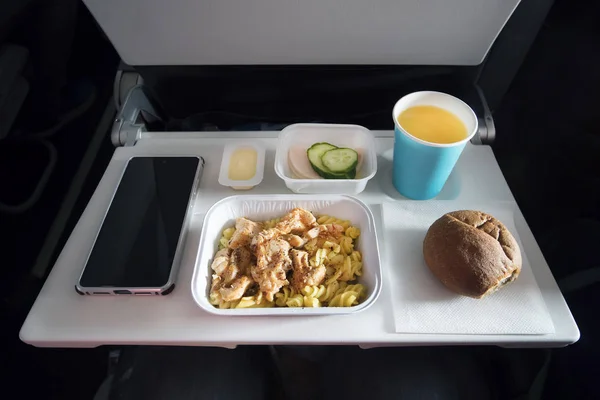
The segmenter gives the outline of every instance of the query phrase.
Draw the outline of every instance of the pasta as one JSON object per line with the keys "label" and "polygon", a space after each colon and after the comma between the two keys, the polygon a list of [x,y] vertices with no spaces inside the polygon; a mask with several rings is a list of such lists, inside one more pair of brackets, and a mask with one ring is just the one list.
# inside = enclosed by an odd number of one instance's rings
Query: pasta
{"label": "pasta", "polygon": [[302,290],[302,294],[309,297],[320,299],[321,296],[326,292],[326,288],[322,285],[319,286],[305,286],[304,290],[303,288]]}
{"label": "pasta", "polygon": [[[225,296],[225,292],[236,286],[230,281],[226,287],[213,260],[214,280],[209,297],[209,302],[214,306],[222,309],[268,307],[351,307],[360,303],[366,296],[366,288],[356,281],[362,276],[363,261],[361,252],[355,248],[362,232],[349,221],[326,215],[314,217],[310,216],[313,222],[303,234],[295,229],[296,240],[294,249],[289,250],[289,255],[304,253],[306,267],[313,271],[322,270],[325,274],[316,282],[300,286],[295,282],[293,276],[297,273],[295,269],[290,270],[278,291],[269,293],[264,291],[254,275],[247,271],[246,276],[251,280],[250,284],[240,290],[238,297]],[[233,264],[233,249],[237,249],[240,244],[232,244],[240,238],[241,229],[236,220],[236,227],[228,227],[223,230],[218,242],[218,247]],[[260,222],[247,221],[255,226],[255,234],[262,232],[287,238],[289,234],[283,228],[290,215],[283,217]],[[258,255],[253,254],[253,260],[248,269],[256,268]],[[248,241],[244,245],[253,252],[255,244]],[[309,235],[310,229],[316,231],[318,235]]]}
{"label": "pasta", "polygon": [[360,235],[360,229],[356,227],[352,226],[351,226],[346,229],[345,234],[346,236],[351,238],[353,239],[357,239]]}
{"label": "pasta", "polygon": [[331,301],[335,296],[340,287],[340,283],[337,281],[335,281],[325,286],[323,286],[324,291],[323,292],[319,298],[321,302],[327,303]]}
{"label": "pasta", "polygon": [[304,305],[304,298],[301,294],[297,293],[299,294],[295,294],[288,299],[285,303],[287,307],[303,307]]}
{"label": "pasta", "polygon": [[230,228],[223,229],[222,236],[219,241],[219,249],[227,248],[229,241],[235,232],[235,228],[232,227]]}
{"label": "pasta", "polygon": [[316,298],[309,296],[304,296],[304,307],[310,307],[312,308],[321,307],[321,305],[320,301]]}
{"label": "pasta", "polygon": [[213,305],[219,308],[223,309],[227,309],[236,308],[237,305],[239,301],[224,301],[215,297],[211,295],[209,298],[209,302]]}
{"label": "pasta", "polygon": [[276,306],[280,307],[284,307],[286,306],[289,299],[297,294],[294,289],[288,286],[282,288],[280,292],[276,294],[276,298],[275,302]]}
{"label": "pasta", "polygon": [[358,303],[358,296],[353,292],[345,292],[335,296],[330,302],[330,306],[335,307],[350,307]]}
{"label": "pasta", "polygon": [[351,225],[350,221],[346,220],[342,220],[331,216],[325,215],[323,215],[316,218],[319,225],[336,224],[342,226],[346,231]]}
{"label": "pasta", "polygon": [[340,241],[340,245],[341,249],[344,254],[349,255],[354,251],[354,241],[351,237],[347,236],[343,236]]}
{"label": "pasta", "polygon": [[251,296],[242,297],[239,302],[236,304],[235,308],[261,308],[274,307],[276,303],[268,301],[260,292],[258,294]]}
{"label": "pasta", "polygon": [[358,300],[364,295],[365,289],[363,285],[359,284],[352,285],[344,285],[340,287],[333,298],[330,302],[330,306],[337,307],[349,307],[358,304]]}

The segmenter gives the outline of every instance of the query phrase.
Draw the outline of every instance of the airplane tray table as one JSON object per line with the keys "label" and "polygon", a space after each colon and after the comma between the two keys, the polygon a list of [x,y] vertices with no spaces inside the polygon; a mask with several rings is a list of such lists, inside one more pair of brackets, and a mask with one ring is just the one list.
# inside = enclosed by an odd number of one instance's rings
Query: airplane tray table
{"label": "airplane tray table", "polygon": [[[20,331],[20,337],[24,342],[41,347],[95,347],[101,345],[169,345],[233,347],[246,344],[355,344],[364,348],[389,346],[489,344],[507,347],[561,347],[577,341],[579,336],[578,328],[531,232],[519,210],[489,146],[467,145],[447,183],[437,200],[450,200],[457,205],[484,204],[500,202],[514,206],[514,222],[554,327],[554,333],[534,335],[507,334],[431,334],[397,333],[395,329],[391,291],[386,279],[385,237],[382,244],[383,285],[379,299],[365,311],[348,315],[293,317],[225,317],[206,313],[194,301],[191,291],[191,281],[196,258],[204,214],[217,201],[230,195],[291,193],[273,169],[278,132],[213,132],[171,133],[145,133],[135,146],[117,148],[95,192],[55,264]],[[202,156],[206,162],[186,242],[175,291],[167,296],[140,297],[126,296],[95,297],[78,295],[73,289],[127,160],[133,156],[194,155]],[[241,192],[220,185],[217,180],[224,146],[237,138],[260,139],[267,149],[263,183],[249,191]],[[364,192],[355,196],[371,207],[380,237],[382,230],[382,204],[388,202],[411,202],[397,193],[391,183],[393,131],[375,131],[378,159],[378,173],[368,184]]]}

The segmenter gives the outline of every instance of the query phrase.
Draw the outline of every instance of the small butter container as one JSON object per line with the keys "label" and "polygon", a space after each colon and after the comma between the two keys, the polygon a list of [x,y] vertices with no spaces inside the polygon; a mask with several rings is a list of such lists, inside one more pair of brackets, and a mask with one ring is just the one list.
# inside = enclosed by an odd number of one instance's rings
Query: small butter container
{"label": "small butter container", "polygon": [[245,141],[237,142],[225,146],[218,180],[221,185],[230,187],[235,190],[248,190],[259,184],[263,180],[265,159],[265,148],[259,142],[253,141]]}

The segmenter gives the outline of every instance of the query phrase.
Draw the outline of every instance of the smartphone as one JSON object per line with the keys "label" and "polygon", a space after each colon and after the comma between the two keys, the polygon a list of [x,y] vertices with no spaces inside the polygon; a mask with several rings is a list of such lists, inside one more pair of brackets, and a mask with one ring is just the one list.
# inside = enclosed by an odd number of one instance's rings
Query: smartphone
{"label": "smartphone", "polygon": [[166,295],[173,291],[193,205],[204,163],[201,157],[176,157],[133,157],[128,161],[78,281],[75,286],[77,293],[84,295]]}

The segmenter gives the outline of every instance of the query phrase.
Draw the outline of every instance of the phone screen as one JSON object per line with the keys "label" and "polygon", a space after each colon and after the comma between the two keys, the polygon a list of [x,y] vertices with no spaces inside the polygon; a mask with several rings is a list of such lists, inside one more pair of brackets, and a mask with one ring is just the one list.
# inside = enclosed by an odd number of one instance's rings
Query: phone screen
{"label": "phone screen", "polygon": [[200,161],[198,157],[135,157],[129,161],[101,227],[79,283],[83,287],[161,287],[166,284],[169,278],[195,178]]}

